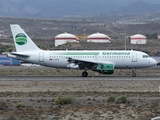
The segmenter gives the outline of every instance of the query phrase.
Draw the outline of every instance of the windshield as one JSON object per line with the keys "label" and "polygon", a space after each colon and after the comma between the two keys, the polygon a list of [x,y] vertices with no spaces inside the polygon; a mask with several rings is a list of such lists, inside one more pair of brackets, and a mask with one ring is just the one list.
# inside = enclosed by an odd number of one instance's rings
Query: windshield
{"label": "windshield", "polygon": [[149,58],[149,55],[143,55],[143,58]]}

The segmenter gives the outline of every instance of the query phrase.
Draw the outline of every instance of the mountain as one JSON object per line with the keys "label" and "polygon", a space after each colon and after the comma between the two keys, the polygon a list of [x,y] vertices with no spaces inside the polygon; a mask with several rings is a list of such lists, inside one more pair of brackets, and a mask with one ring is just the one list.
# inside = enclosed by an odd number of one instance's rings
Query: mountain
{"label": "mountain", "polygon": [[1,4],[0,5],[0,16],[4,16],[23,17],[34,17],[45,18],[62,17],[66,16],[85,15],[107,14],[129,13],[150,12],[155,12],[159,10],[160,2],[159,0],[152,0],[152,2],[150,2],[150,0],[134,1],[136,0],[94,0],[90,1],[84,0],[6,0],[0,0]]}
{"label": "mountain", "polygon": [[150,4],[146,2],[142,1],[138,1],[131,3],[131,4],[125,7],[121,7],[121,8],[113,12],[117,13],[130,14],[143,13],[147,13],[151,12],[149,13],[160,11],[160,7],[159,9],[160,4]]}

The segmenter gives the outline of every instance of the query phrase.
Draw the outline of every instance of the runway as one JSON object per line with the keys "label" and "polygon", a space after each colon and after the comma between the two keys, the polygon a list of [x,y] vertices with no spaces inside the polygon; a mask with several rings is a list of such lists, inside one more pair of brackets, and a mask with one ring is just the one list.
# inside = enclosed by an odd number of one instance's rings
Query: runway
{"label": "runway", "polygon": [[41,81],[45,80],[54,81],[84,81],[82,80],[88,81],[86,80],[95,81],[103,81],[118,80],[118,81],[123,80],[129,80],[127,81],[133,80],[140,81],[138,80],[149,81],[156,80],[160,80],[160,76],[139,76],[135,77],[129,76],[90,76],[86,77],[76,76],[0,76],[0,80],[2,81],[3,80],[8,81],[6,80],[11,81],[11,80],[16,81],[29,81],[27,80],[36,81]]}

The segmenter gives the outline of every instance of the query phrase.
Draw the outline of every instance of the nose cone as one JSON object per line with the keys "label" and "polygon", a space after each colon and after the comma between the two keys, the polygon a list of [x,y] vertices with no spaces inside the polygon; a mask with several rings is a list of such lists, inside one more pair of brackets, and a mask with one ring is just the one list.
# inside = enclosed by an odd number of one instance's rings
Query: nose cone
{"label": "nose cone", "polygon": [[153,58],[152,57],[151,63],[153,66],[157,66],[158,62]]}

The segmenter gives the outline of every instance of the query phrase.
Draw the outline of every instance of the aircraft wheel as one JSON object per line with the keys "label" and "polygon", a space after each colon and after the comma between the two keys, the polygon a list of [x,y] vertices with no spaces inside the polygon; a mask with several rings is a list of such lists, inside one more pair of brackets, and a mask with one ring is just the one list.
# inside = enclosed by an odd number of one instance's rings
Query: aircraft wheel
{"label": "aircraft wheel", "polygon": [[136,77],[136,73],[134,73],[133,72],[132,77]]}
{"label": "aircraft wheel", "polygon": [[87,77],[88,75],[88,73],[87,72],[83,72],[82,75],[83,77]]}

